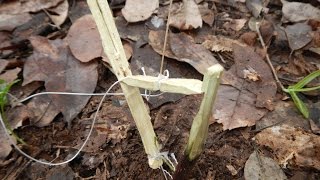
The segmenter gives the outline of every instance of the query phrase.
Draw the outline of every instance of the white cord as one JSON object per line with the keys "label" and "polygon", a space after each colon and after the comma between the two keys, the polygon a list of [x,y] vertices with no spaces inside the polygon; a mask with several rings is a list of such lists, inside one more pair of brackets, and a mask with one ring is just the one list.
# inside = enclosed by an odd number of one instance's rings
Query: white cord
{"label": "white cord", "polygon": [[[118,80],[110,86],[108,90],[104,94],[99,104],[93,120],[91,124],[91,127],[89,131],[88,135],[83,143],[76,153],[73,157],[65,161],[58,163],[54,163],[42,161],[34,158],[24,152],[18,147],[9,134],[3,120],[1,114],[0,117],[0,121],[6,135],[10,142],[15,148],[18,152],[19,152],[24,156],[36,162],[46,165],[52,166],[56,166],[66,164],[70,162],[76,158],[78,156],[85,146],[91,135],[94,127],[95,121],[96,121],[99,110],[100,109],[105,98],[109,93],[109,92],[114,86],[120,82],[120,80]],[[45,93],[40,93],[38,94],[42,95]],[[62,94],[67,94],[65,93],[64,93]],[[71,95],[76,95],[74,94],[73,94]],[[27,97],[26,99],[28,99]]]}
{"label": "white cord", "polygon": [[[124,95],[124,93],[109,93],[109,92],[113,87],[124,79],[126,78],[126,77],[113,83],[105,93],[80,93],[60,92],[43,92],[31,95],[19,101],[21,103],[26,101],[34,97],[41,95],[55,94],[58,95],[67,95],[88,96],[103,96],[98,106],[97,110],[95,114],[88,134],[85,140],[74,156],[67,160],[59,163],[54,163],[42,161],[34,158],[22,151],[14,141],[7,130],[6,126],[2,118],[1,113],[0,115],[0,119],[1,125],[9,141],[19,153],[20,153],[24,156],[32,160],[41,164],[52,166],[56,166],[66,164],[70,162],[76,158],[78,156],[85,146],[91,135],[100,109],[104,100],[107,95],[114,95],[112,96]],[[145,90],[145,94],[141,94],[141,95],[146,97],[147,98],[152,97],[156,97],[161,95],[165,93],[154,94],[156,95],[147,94]],[[159,78],[159,79],[158,83],[160,87],[161,80],[166,79],[169,77],[169,71],[167,70],[165,77]],[[166,156],[163,154],[159,155],[162,156]],[[143,71],[145,75],[144,69],[143,67]],[[171,161],[168,162],[172,163]]]}

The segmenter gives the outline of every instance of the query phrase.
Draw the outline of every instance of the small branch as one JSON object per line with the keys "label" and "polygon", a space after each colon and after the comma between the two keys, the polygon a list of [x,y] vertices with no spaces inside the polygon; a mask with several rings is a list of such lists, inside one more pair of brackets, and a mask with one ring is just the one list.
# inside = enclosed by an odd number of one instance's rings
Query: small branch
{"label": "small branch", "polygon": [[259,40],[263,48],[266,53],[266,59],[269,66],[275,79],[277,83],[283,92],[285,89],[283,85],[279,79],[277,75],[276,71],[273,66],[269,57],[268,52],[268,48],[266,46],[261,34],[260,29],[259,23],[257,21],[256,25],[256,29],[259,37]]}

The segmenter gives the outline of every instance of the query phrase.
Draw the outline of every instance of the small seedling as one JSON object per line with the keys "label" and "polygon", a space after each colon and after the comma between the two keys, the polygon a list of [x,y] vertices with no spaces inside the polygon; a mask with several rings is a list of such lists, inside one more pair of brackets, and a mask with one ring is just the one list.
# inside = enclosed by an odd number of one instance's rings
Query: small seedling
{"label": "small seedling", "polygon": [[0,79],[0,108],[1,116],[6,126],[6,127],[11,134],[16,138],[16,140],[23,144],[26,144],[23,140],[18,137],[13,131],[13,130],[10,126],[5,114],[5,107],[8,103],[7,95],[10,90],[12,86],[18,82],[20,81],[18,80],[16,80],[10,83],[5,82],[4,80]]}
{"label": "small seedling", "polygon": [[297,93],[300,92],[306,92],[315,90],[320,89],[320,86],[313,87],[309,88],[304,88],[308,83],[319,76],[320,76],[320,70],[318,70],[310,74],[298,82],[297,84],[290,86],[286,89],[283,90],[287,93],[289,93],[295,104],[299,110],[303,115],[305,118],[309,118],[309,111],[305,103],[298,97]]}

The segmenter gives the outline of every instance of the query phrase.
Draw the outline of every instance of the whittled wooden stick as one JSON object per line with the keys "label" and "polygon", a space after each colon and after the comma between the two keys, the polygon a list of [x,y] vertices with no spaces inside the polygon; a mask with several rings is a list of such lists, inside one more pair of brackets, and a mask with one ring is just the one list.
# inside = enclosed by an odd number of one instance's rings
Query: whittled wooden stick
{"label": "whittled wooden stick", "polygon": [[[114,22],[112,13],[109,7],[107,0],[87,0],[90,9],[97,25],[101,38],[104,51],[110,61],[113,70],[119,81],[120,80],[132,74],[130,70],[120,38]],[[141,96],[138,87],[128,85],[120,82],[120,84],[131,112],[136,124],[138,130],[140,134],[145,151],[148,155],[149,166],[154,169],[158,168],[163,164],[163,160],[161,158],[157,158],[160,152],[160,147],[157,140],[151,121],[149,114]]]}
{"label": "whittled wooden stick", "polygon": [[187,147],[185,153],[188,157],[189,161],[192,161],[198,157],[202,153],[207,136],[208,132],[209,122],[212,112],[213,105],[215,101],[220,80],[223,70],[223,66],[216,64],[207,69],[207,71],[204,76],[202,88],[204,95],[203,99],[201,103],[199,111],[193,121],[191,129]]}
{"label": "whittled wooden stick", "polygon": [[164,79],[160,79],[157,77],[149,76],[135,75],[137,76],[132,76],[128,77],[122,81],[128,85],[137,87],[153,91],[157,91],[173,93],[188,94],[186,95],[195,94],[199,94],[203,93],[202,88],[202,81],[194,79],[184,79],[176,78]]}

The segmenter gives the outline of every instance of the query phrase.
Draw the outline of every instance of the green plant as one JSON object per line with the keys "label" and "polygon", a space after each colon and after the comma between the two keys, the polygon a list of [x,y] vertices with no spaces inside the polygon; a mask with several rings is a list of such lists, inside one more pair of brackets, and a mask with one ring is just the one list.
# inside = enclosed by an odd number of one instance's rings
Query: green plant
{"label": "green plant", "polygon": [[8,130],[20,143],[25,144],[25,142],[21,139],[14,133],[12,128],[10,126],[7,120],[5,112],[5,107],[8,103],[7,95],[10,90],[12,86],[18,82],[20,81],[18,80],[16,80],[10,83],[5,82],[4,80],[0,79],[0,110],[1,116]]}
{"label": "green plant", "polygon": [[309,111],[305,103],[298,97],[297,93],[300,92],[304,92],[311,91],[315,90],[320,89],[320,86],[313,87],[309,88],[304,88],[307,84],[317,77],[320,76],[320,70],[318,70],[310,74],[298,82],[297,84],[290,86],[286,89],[283,90],[288,93],[289,93],[295,104],[301,113],[302,113],[305,118],[309,118]]}

